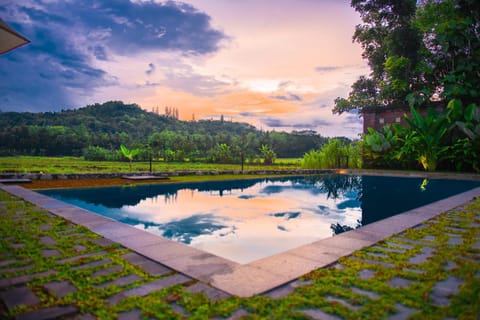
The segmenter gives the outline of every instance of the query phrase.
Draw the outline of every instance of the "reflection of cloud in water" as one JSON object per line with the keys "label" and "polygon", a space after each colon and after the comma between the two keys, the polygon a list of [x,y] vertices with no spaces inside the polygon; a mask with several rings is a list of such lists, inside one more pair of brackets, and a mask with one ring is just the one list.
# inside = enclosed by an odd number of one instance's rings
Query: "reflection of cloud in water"
{"label": "reflection of cloud in water", "polygon": [[271,216],[278,217],[282,217],[286,219],[287,220],[298,218],[301,214],[301,212],[281,212],[277,213],[269,214]]}
{"label": "reflection of cloud in water", "polygon": [[361,202],[357,200],[356,200],[351,199],[347,200],[337,204],[337,208],[342,210],[348,208],[360,208],[361,204]]}
{"label": "reflection of cloud in water", "polygon": [[[219,219],[209,214],[204,215],[195,215],[179,220],[172,221],[164,224],[159,225],[159,229],[163,231],[163,236],[168,238],[188,244],[190,244],[193,238],[203,235],[211,235],[216,231],[229,227],[216,221]],[[226,235],[235,231],[231,230],[223,234]]]}
{"label": "reflection of cloud in water", "polygon": [[240,199],[242,199],[246,200],[251,199],[257,197],[253,195],[242,195],[237,197]]}

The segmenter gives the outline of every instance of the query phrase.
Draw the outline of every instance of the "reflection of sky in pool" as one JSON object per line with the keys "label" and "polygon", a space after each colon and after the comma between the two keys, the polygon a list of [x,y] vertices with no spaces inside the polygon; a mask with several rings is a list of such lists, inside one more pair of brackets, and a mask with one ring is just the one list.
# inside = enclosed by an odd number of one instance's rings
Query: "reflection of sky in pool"
{"label": "reflection of sky in pool", "polygon": [[[342,176],[325,177],[259,179],[187,184],[169,184],[129,187],[82,189],[46,190],[41,192],[45,194],[173,240],[179,241],[200,249],[240,263],[246,263],[331,236],[332,232],[357,227],[418,206],[432,201],[430,193],[438,194],[438,199],[477,186],[479,182],[463,181],[450,182],[446,191],[438,192],[437,181],[443,181],[444,185],[447,180],[432,180],[424,193],[419,189],[422,179],[391,178],[384,180],[380,177]],[[410,206],[385,213],[385,208],[392,207],[391,198],[393,193],[400,199],[407,197],[417,199]],[[367,206],[372,213],[366,217]],[[398,189],[399,184],[404,190]]]}

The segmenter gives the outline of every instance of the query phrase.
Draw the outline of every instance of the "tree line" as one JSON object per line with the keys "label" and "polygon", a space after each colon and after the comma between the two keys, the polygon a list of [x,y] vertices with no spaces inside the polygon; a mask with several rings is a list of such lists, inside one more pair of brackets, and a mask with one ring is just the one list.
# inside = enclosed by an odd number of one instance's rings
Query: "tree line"
{"label": "tree line", "polygon": [[[476,0],[352,0],[351,5],[361,15],[362,23],[356,26],[353,39],[363,47],[363,56],[368,62],[372,73],[360,77],[353,85],[347,98],[336,98],[333,112],[339,114],[353,110],[361,111],[366,107],[380,108],[391,105],[402,105],[410,108],[410,116],[406,117],[406,127],[395,124],[377,132],[370,127],[368,133],[363,135],[364,166],[370,167],[436,170],[480,171],[480,2]],[[434,103],[442,109],[432,108]],[[418,112],[423,107],[426,112]]]}
{"label": "tree line", "polygon": [[[111,101],[101,104],[96,104],[73,110],[64,110],[60,112],[28,113],[4,112],[0,113],[0,155],[83,156],[91,160],[122,160],[120,146],[124,145],[131,149],[140,149],[135,158],[145,160],[151,157],[168,161],[190,161],[236,162],[243,158],[252,161],[267,154],[270,158],[279,157],[286,158],[301,157],[308,151],[321,148],[329,139],[313,131],[282,132],[258,130],[249,124],[214,120],[182,121],[168,115],[159,115],[153,112],[148,112],[133,104],[125,104],[120,101]],[[342,138],[345,142],[350,140]]]}

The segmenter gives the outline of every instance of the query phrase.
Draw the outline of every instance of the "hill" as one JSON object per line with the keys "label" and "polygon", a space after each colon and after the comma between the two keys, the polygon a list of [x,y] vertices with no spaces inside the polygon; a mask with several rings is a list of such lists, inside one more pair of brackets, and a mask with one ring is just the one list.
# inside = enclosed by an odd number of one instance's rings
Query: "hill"
{"label": "hill", "polygon": [[271,145],[279,157],[299,157],[309,150],[318,148],[328,140],[312,131],[287,133],[283,132],[263,132],[248,124],[216,120],[182,121],[172,117],[145,111],[135,104],[125,104],[120,101],[112,101],[101,104],[96,104],[73,110],[63,110],[59,112],[33,113],[0,112],[0,155],[83,155],[88,148],[99,148],[109,150],[117,150],[122,143],[130,147],[144,148],[147,144],[157,153],[163,153],[167,150],[182,152],[184,157],[194,155],[203,157],[220,145],[224,144],[230,148],[232,153],[241,148],[246,155],[257,153],[262,145]]}

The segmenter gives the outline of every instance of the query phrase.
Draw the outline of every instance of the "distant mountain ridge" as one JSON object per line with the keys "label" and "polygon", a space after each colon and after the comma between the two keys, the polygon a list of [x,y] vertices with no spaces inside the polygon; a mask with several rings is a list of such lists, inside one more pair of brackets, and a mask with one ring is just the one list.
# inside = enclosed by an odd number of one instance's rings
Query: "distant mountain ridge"
{"label": "distant mountain ridge", "polygon": [[[126,104],[121,101],[111,101],[101,104],[93,104],[82,108],[57,112],[32,113],[28,112],[0,112],[0,155],[31,154],[58,155],[80,155],[87,146],[96,146],[112,150],[118,148],[121,143],[130,146],[146,145],[155,141],[158,148],[186,148],[184,144],[193,144],[188,150],[197,148],[204,153],[218,144],[238,145],[248,138],[250,149],[260,148],[262,144],[274,145],[278,155],[286,157],[301,156],[306,152],[323,144],[327,139],[311,131],[289,133],[281,132],[264,132],[249,124],[219,120],[182,121],[170,116],[161,115],[143,110],[137,104]],[[170,134],[170,146],[163,142],[162,132],[166,135]]]}

